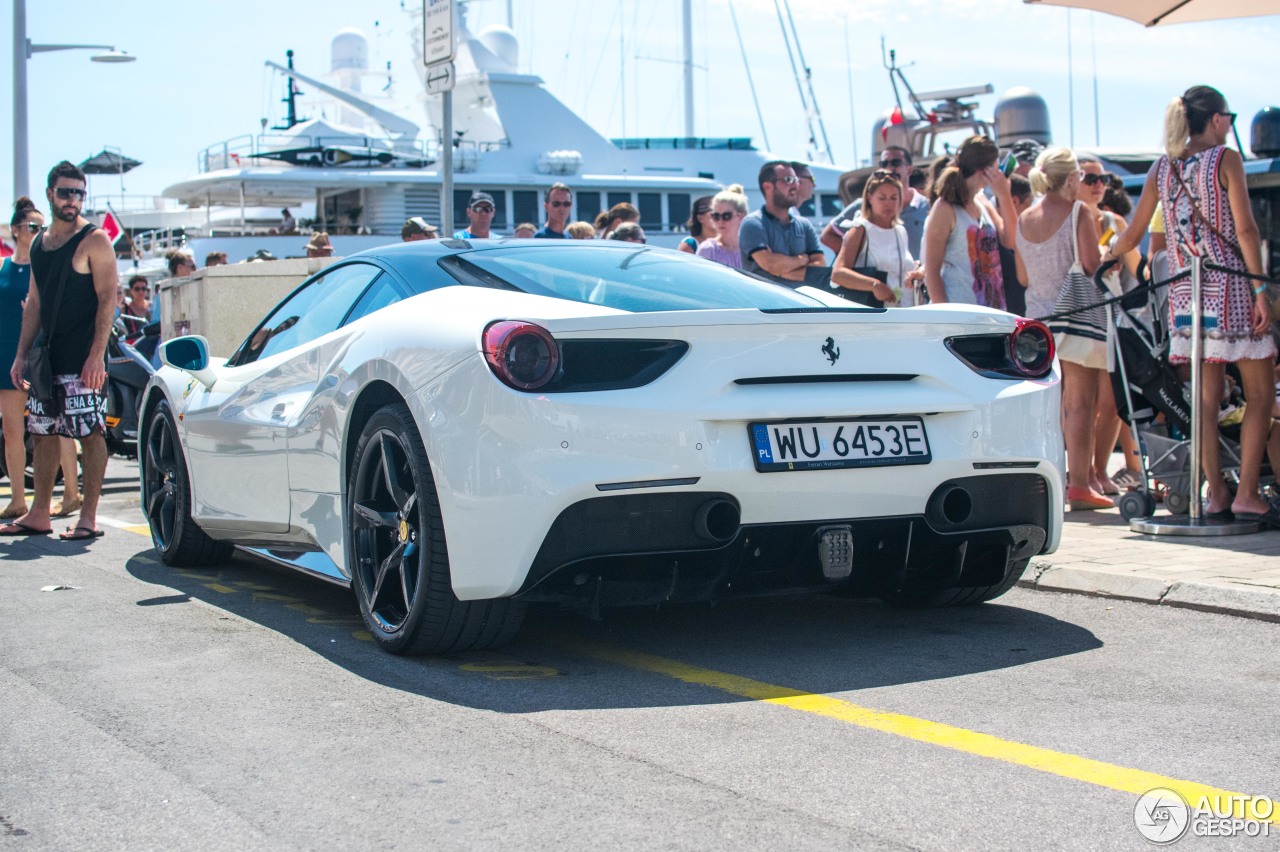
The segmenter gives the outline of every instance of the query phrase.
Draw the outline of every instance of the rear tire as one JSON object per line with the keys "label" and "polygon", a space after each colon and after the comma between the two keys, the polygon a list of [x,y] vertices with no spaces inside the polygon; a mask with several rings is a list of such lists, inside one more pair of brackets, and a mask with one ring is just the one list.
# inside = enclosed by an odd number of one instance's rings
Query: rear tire
{"label": "rear tire", "polygon": [[164,563],[174,567],[198,567],[223,562],[230,558],[233,544],[212,539],[190,517],[190,489],[186,466],[171,410],[166,401],[160,401],[143,430],[139,463],[142,494],[142,509],[148,520],[154,545]]}
{"label": "rear tire", "polygon": [[426,450],[408,407],[395,403],[378,410],[365,425],[356,447],[349,478],[347,513],[349,528],[347,552],[352,582],[366,627],[380,646],[391,653],[407,655],[436,654],[498,646],[512,639],[523,621],[526,604],[508,599],[461,601],[453,594],[443,520]]}
{"label": "rear tire", "polygon": [[918,591],[909,589],[881,594],[880,599],[894,607],[913,609],[947,607],[983,603],[999,597],[1014,587],[1023,574],[1030,561],[1029,557],[1016,562],[1007,576],[1000,582],[992,585],[967,587],[963,586],[927,591]]}

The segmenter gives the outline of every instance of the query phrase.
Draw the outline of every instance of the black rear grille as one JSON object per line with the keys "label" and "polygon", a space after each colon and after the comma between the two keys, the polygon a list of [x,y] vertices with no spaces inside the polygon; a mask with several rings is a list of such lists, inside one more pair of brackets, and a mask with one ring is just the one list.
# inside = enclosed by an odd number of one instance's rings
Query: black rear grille
{"label": "black rear grille", "polygon": [[747,377],[736,379],[734,384],[743,385],[832,383],[908,382],[917,378],[919,374],[912,374],[871,373],[867,374],[829,374],[786,376]]}

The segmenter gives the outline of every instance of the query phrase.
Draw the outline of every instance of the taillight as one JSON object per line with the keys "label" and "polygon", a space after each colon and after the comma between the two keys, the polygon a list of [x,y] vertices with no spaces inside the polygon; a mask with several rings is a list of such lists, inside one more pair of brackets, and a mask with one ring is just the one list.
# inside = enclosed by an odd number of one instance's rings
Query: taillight
{"label": "taillight", "polygon": [[1036,320],[1021,318],[1017,322],[1013,331],[1007,334],[983,334],[958,336],[945,339],[946,346],[969,367],[980,374],[991,378],[1034,379],[1044,378],[1050,373],[1055,353],[1054,339],[1048,327]]}
{"label": "taillight", "polygon": [[497,378],[510,387],[524,391],[537,390],[551,381],[559,370],[560,356],[556,341],[547,330],[535,324],[518,321],[498,321],[487,326],[482,337],[482,347],[487,363]]}
{"label": "taillight", "polygon": [[1017,322],[1015,329],[1009,337],[1008,349],[1012,363],[1022,374],[1030,378],[1040,378],[1047,374],[1051,367],[1055,353],[1055,345],[1053,335],[1045,324],[1034,319],[1020,318]]}

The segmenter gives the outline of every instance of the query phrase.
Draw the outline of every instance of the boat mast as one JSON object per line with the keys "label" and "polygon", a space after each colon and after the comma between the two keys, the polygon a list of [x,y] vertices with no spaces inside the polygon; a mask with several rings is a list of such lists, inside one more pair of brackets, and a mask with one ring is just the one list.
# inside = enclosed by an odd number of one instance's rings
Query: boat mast
{"label": "boat mast", "polygon": [[[773,0],[795,79],[808,124],[810,148],[809,155],[814,162],[833,164],[833,160],[830,151],[830,145],[813,87],[811,70],[805,62],[788,0]],[[786,9],[786,17],[784,21],[783,12],[784,5]],[[804,72],[803,81],[800,72],[802,67]],[[798,56],[799,67],[795,64]],[[806,85],[808,89],[807,96],[805,91]]]}
{"label": "boat mast", "polygon": [[684,127],[684,134],[686,138],[694,138],[694,94],[692,20],[692,0],[682,0],[683,51]]}
{"label": "boat mast", "polygon": [[[284,126],[276,126],[271,129],[288,130],[297,125],[300,121],[297,116],[296,105],[297,96],[304,93],[298,91],[295,79],[292,74],[294,67],[294,51],[290,49],[286,51],[288,73],[286,73],[287,93],[283,101],[287,106],[286,122]],[[272,65],[275,63],[267,63]]]}

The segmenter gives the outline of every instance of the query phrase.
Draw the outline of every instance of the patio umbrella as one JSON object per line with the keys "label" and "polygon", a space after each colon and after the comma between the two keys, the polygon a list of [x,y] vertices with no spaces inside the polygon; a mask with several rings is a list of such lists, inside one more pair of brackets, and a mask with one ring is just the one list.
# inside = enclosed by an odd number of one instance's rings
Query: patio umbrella
{"label": "patio umbrella", "polygon": [[1280,0],[1023,0],[1027,4],[1047,5],[1098,11],[1126,18],[1149,27],[1153,26],[1223,19],[1280,14]]}
{"label": "patio umbrella", "polygon": [[123,174],[141,165],[141,161],[128,157],[116,151],[104,150],[79,164],[80,169],[87,174],[99,175],[104,174]]}

